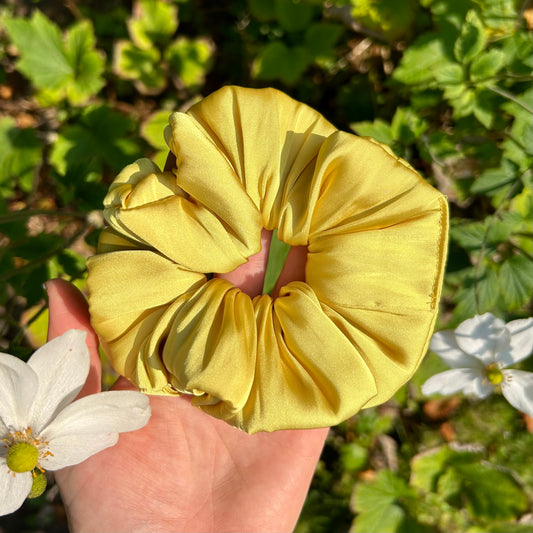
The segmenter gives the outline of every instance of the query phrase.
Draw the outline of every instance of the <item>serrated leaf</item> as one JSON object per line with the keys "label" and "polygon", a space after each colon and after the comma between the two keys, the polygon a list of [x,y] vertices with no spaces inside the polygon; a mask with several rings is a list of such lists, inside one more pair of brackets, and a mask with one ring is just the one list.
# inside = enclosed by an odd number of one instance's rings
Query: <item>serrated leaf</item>
{"label": "serrated leaf", "polygon": [[446,44],[442,35],[437,33],[426,33],[419,38],[408,47],[403,55],[399,65],[393,72],[392,77],[395,81],[409,85],[427,84],[435,79],[435,72],[442,69],[448,64],[452,63],[452,59],[448,53]]}
{"label": "serrated leaf", "polygon": [[8,19],[4,21],[10,37],[18,49],[21,56],[17,63],[17,69],[32,81],[37,88],[57,89],[67,84],[72,74],[72,70],[65,53],[63,45],[61,33],[58,27],[39,11],[35,10],[30,19]]}
{"label": "serrated leaf", "polygon": [[516,309],[526,304],[532,300],[533,296],[533,262],[529,259],[522,255],[513,255],[502,264],[499,274],[499,282],[504,300],[509,309]]}
{"label": "serrated leaf", "polygon": [[382,470],[378,473],[375,481],[356,485],[352,496],[351,507],[358,514],[355,520],[351,531],[358,533],[381,533],[396,532],[405,517],[405,512],[397,503],[398,499],[412,496],[412,490],[404,481],[391,471]]}
{"label": "serrated leaf", "polygon": [[502,69],[505,64],[505,55],[503,51],[493,48],[483,54],[478,56],[473,60],[469,70],[472,81],[480,81],[495,75]]}
{"label": "serrated leaf", "polygon": [[462,486],[460,477],[457,473],[455,469],[449,467],[438,479],[436,490],[437,493],[449,502],[456,496],[461,493]]}
{"label": "serrated leaf", "polygon": [[383,507],[379,507],[364,513],[357,515],[350,530],[350,533],[395,533],[399,531],[401,525],[405,518],[405,513],[402,508],[394,504]]}
{"label": "serrated leaf", "polygon": [[383,143],[388,145],[392,144],[393,140],[391,125],[381,119],[377,119],[372,122],[367,121],[357,122],[349,125],[358,135],[371,137]]}
{"label": "serrated leaf", "polygon": [[306,49],[300,46],[290,48],[280,41],[273,41],[265,46],[254,64],[253,74],[257,79],[270,80],[279,79],[288,85],[292,85],[296,83],[310,63],[311,59]]}
{"label": "serrated leaf", "polygon": [[288,32],[295,32],[303,30],[308,27],[313,16],[314,10],[313,6],[306,2],[294,0],[274,0],[274,5],[276,16],[281,26]]}
{"label": "serrated leaf", "polygon": [[468,63],[482,51],[486,43],[485,29],[479,16],[475,10],[471,10],[467,13],[465,22],[461,29],[461,33],[454,45],[454,54],[456,59],[461,63]]}
{"label": "serrated leaf", "polygon": [[82,21],[70,28],[65,37],[65,53],[74,74],[71,81],[66,88],[68,100],[74,104],[80,104],[84,102],[91,96],[97,94],[104,85],[104,81],[101,76],[105,67],[105,59],[103,55],[95,49],[95,39],[92,24],[88,21]]}
{"label": "serrated leaf", "polygon": [[479,249],[482,247],[486,232],[486,224],[483,222],[464,222],[453,220],[450,229],[450,237],[463,248],[470,251]]}
{"label": "serrated leaf", "polygon": [[528,508],[528,499],[525,493],[509,473],[499,470],[491,466],[479,463],[459,465],[455,467],[458,473],[462,477],[463,483],[462,493],[467,500],[467,508],[473,517],[482,517],[492,520],[510,520],[523,513]]}
{"label": "serrated leaf", "polygon": [[435,491],[438,479],[445,469],[452,452],[447,446],[443,446],[418,454],[411,459],[411,472],[410,485],[425,490],[423,491],[431,492]]}
{"label": "serrated leaf", "polygon": [[128,29],[133,42],[140,48],[150,49],[155,44],[164,44],[168,42],[178,28],[178,11],[176,6],[161,0],[138,0],[135,4],[133,10],[133,15],[127,22]]}
{"label": "serrated leaf", "polygon": [[160,52],[155,48],[141,48],[137,46],[129,41],[119,41],[115,43],[113,68],[116,74],[125,79],[133,81],[136,88],[143,94],[158,94],[166,87],[166,76],[161,64],[161,59]]}
{"label": "serrated leaf", "polygon": [[116,172],[136,158],[141,155],[138,143],[130,134],[134,126],[130,119],[106,106],[88,106],[76,124],[68,125],[60,130],[57,140],[52,149],[50,156],[50,161],[54,168],[62,175],[66,175],[72,169],[83,170],[80,174],[79,180],[85,180],[91,171],[98,175],[102,173],[105,166]]}
{"label": "serrated leaf", "polygon": [[416,113],[412,109],[399,107],[396,111],[392,120],[391,129],[393,139],[400,141],[403,145],[408,145],[413,143],[424,133],[427,128],[427,123]]}
{"label": "serrated leaf", "polygon": [[518,179],[515,165],[511,162],[505,159],[502,162],[500,167],[486,170],[472,183],[471,192],[475,194],[484,194],[493,193],[499,189],[508,185]]}
{"label": "serrated leaf", "polygon": [[72,104],[80,104],[98,92],[104,83],[101,75],[104,69],[104,58],[95,48],[95,41],[92,26],[89,21],[83,21],[71,27],[64,40],[58,27],[39,11],[35,10],[29,20],[19,19],[12,19],[4,21],[10,36],[20,52],[21,57],[17,64],[17,69],[30,79],[37,89],[41,89],[51,103],[59,101],[65,95]]}
{"label": "serrated leaf", "polygon": [[533,35],[529,32],[521,30],[523,31],[517,31],[504,41],[503,51],[505,54],[506,58],[505,62],[512,73],[519,75],[530,75],[533,65]]}
{"label": "serrated leaf", "polygon": [[165,58],[169,65],[172,75],[177,81],[178,85],[192,88],[197,87],[203,84],[207,73],[211,67],[212,63],[213,46],[210,40],[204,38],[190,39],[184,37],[180,37],[169,46],[165,52]]}
{"label": "serrated leaf", "polygon": [[33,187],[33,182],[36,170],[42,159],[42,144],[33,129],[19,129],[16,125],[15,120],[10,117],[0,117],[0,190],[5,197],[11,197],[15,192],[16,184],[25,192],[30,192]]}
{"label": "serrated leaf", "polygon": [[476,314],[480,314],[502,308],[502,300],[500,294],[500,284],[498,275],[494,268],[484,267],[470,277],[464,280],[462,286],[453,296],[456,306],[453,312],[454,319],[458,321],[462,321]]}

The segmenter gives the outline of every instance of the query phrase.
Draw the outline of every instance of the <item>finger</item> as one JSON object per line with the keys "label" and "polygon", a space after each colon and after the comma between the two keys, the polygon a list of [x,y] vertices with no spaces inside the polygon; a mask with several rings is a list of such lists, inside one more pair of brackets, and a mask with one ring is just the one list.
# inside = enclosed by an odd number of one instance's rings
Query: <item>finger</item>
{"label": "finger", "polygon": [[49,299],[49,313],[48,340],[58,337],[70,329],[82,330],[87,332],[86,342],[89,349],[91,361],[89,374],[86,382],[80,393],[80,397],[101,391],[101,365],[98,347],[98,339],[90,324],[88,305],[84,297],[78,289],[63,279],[55,279],[44,283]]}
{"label": "finger", "polygon": [[222,274],[215,274],[214,277],[222,278],[228,280],[241,290],[252,298],[262,293],[264,278],[270,247],[272,232],[263,229],[261,235],[261,244],[262,248],[260,252],[248,258],[248,262],[241,265],[231,272]]}

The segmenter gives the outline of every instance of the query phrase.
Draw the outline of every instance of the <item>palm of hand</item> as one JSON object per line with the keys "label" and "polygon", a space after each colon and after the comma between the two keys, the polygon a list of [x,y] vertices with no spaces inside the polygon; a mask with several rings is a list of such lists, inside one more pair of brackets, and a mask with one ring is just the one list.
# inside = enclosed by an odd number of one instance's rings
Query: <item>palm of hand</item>
{"label": "palm of hand", "polygon": [[[72,531],[129,532],[155,532],[291,531],[296,523],[327,433],[328,429],[282,431],[249,435],[202,412],[183,397],[165,397],[151,396],[152,416],[147,426],[140,430],[121,434],[118,444],[90,458],[81,464],[58,471],[55,476],[61,492]],[[97,338],[90,326],[87,304],[80,292],[65,281],[55,280],[47,283],[50,302],[49,338],[53,338],[72,328],[86,330],[91,359],[91,371],[80,396],[100,391],[101,371]],[[264,271],[268,247],[264,246],[262,254],[246,265],[248,272],[235,272],[225,276],[251,293],[258,290]],[[279,286],[300,276],[306,262],[301,250],[292,249],[286,264],[292,265],[280,275]],[[120,377],[114,389],[134,388],[126,379]],[[252,276],[246,275],[254,268]]]}
{"label": "palm of hand", "polygon": [[120,435],[119,443],[79,465],[65,469],[55,475],[69,513],[71,526],[74,531],[207,531],[291,531],[297,519],[325,437],[325,430],[287,431],[250,436],[203,413],[183,398],[153,397],[151,402],[153,414],[150,423],[141,430]]}

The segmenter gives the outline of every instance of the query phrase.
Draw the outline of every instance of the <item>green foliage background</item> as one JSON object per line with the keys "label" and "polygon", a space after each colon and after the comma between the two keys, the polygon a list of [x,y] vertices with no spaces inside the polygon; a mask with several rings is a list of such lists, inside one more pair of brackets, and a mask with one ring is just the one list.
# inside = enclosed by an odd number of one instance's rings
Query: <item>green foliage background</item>
{"label": "green foliage background", "polygon": [[[46,305],[42,282],[59,275],[84,286],[85,260],[92,252],[103,222],[100,211],[107,187],[121,167],[144,155],[163,165],[167,151],[161,132],[170,112],[183,109],[223,85],[274,86],[320,111],[339,128],[386,142],[448,197],[451,210],[450,250],[438,328],[454,327],[467,318],[488,311],[507,320],[531,316],[533,284],[533,206],[532,185],[533,141],[533,8],[530,0],[247,0],[141,0],[5,1],[0,8],[0,350],[25,358],[45,339]],[[530,461],[532,422],[497,396],[478,403],[465,398],[429,399],[420,396],[420,383],[444,367],[431,353],[413,379],[385,406],[368,410],[331,431],[297,529],[301,532],[530,532],[532,520],[533,482]],[[0,520],[11,531],[65,531],[54,489],[37,500],[28,502],[20,513]],[[521,368],[533,370],[531,362],[525,361]]]}

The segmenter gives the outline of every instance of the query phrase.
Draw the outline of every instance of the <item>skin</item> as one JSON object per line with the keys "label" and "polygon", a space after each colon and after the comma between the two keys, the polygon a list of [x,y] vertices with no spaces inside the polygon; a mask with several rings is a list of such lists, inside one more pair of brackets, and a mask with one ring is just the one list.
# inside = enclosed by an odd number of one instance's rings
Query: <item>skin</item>
{"label": "skin", "polygon": [[[137,431],[121,434],[118,444],[99,453],[80,464],[56,472],[55,477],[61,493],[72,532],[242,532],[287,532],[293,530],[304,502],[328,429],[295,430],[249,435],[207,415],[189,403],[186,397],[169,397],[151,396],[152,416],[147,426]],[[80,397],[100,391],[101,371],[97,337],[90,325],[87,303],[81,293],[66,281],[57,279],[46,282],[50,307],[49,340],[72,328],[85,330],[91,355],[91,371]],[[219,276],[226,278],[252,297],[261,292],[269,245],[270,233],[262,233],[263,250],[234,272]],[[290,253],[273,295],[290,280],[305,280],[306,249],[294,247]],[[135,386],[120,377],[113,388],[135,390]]]}

